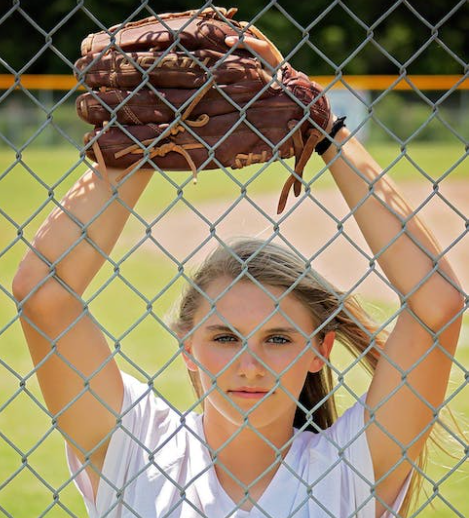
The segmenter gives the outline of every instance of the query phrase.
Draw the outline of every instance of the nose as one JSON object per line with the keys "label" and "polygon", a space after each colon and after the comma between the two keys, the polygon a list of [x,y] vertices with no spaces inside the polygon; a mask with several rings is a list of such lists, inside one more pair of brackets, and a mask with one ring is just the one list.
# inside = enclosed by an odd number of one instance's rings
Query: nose
{"label": "nose", "polygon": [[237,360],[238,366],[238,374],[249,379],[253,379],[264,376],[266,372],[266,369],[259,354],[259,350],[248,343],[245,347],[244,352],[243,350]]}

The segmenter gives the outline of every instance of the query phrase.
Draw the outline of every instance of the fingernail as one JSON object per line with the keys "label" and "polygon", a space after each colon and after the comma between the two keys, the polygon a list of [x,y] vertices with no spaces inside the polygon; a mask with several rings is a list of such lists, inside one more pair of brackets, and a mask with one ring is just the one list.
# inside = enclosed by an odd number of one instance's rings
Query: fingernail
{"label": "fingernail", "polygon": [[232,36],[230,36],[225,38],[225,42],[231,44],[235,43],[238,39],[239,38]]}

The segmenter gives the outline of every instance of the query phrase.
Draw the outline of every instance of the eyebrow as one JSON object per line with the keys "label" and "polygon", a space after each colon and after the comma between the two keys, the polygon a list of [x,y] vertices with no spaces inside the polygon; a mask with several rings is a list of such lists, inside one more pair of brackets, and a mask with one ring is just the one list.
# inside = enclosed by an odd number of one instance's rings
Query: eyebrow
{"label": "eyebrow", "polygon": [[[225,325],[214,324],[206,327],[205,329],[209,331],[229,332],[232,333],[234,332],[241,336],[244,334],[234,327],[230,327]],[[269,328],[263,331],[270,334],[273,333],[300,334],[300,332],[297,328],[293,327],[276,327],[272,328]]]}

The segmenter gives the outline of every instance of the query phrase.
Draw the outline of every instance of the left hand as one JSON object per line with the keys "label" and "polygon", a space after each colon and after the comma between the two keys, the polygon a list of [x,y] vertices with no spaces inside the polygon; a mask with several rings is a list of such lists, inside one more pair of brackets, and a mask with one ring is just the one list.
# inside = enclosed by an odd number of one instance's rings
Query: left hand
{"label": "left hand", "polygon": [[[226,45],[230,47],[236,46],[239,48],[243,48],[248,50],[265,61],[275,70],[284,60],[279,51],[270,41],[251,37],[245,36],[241,42],[238,36],[230,36],[225,39]],[[336,118],[332,113],[325,133],[329,133]],[[324,135],[320,140],[326,137]]]}

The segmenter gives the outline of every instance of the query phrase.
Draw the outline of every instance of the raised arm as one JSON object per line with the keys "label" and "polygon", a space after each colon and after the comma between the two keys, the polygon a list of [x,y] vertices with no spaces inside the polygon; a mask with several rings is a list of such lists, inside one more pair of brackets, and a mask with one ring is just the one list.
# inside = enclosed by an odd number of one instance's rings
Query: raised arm
{"label": "raised arm", "polygon": [[[13,292],[19,303],[21,321],[45,401],[50,412],[57,417],[58,428],[66,437],[82,461],[87,457],[86,452],[96,449],[90,458],[96,469],[101,470],[110,434],[116,422],[115,415],[120,411],[123,394],[122,381],[115,361],[101,331],[92,320],[80,297],[111,251],[130,213],[127,207],[133,207],[151,177],[151,171],[139,171],[125,181],[113,197],[109,184],[88,170],[81,179],[76,183],[38,231],[32,246],[21,263],[13,283]],[[100,476],[89,466],[88,470],[95,493]],[[114,185],[121,171],[108,170],[109,182]],[[89,379],[89,390],[84,388]]]}
{"label": "raised arm", "polygon": [[[454,272],[430,232],[398,192],[394,184],[387,176],[379,177],[382,170],[358,141],[350,136],[350,132],[343,127],[335,138],[341,150],[339,155],[336,146],[332,145],[323,157],[351,210],[367,242],[387,277],[401,297],[403,304],[394,328],[388,339],[367,396],[367,421],[374,417],[366,431],[373,460],[378,496],[389,505],[394,501],[402,484],[422,449],[430,431],[433,420],[444,399],[461,324],[463,301]],[[381,516],[384,507],[378,503],[377,516]],[[406,461],[399,464],[405,454]]]}

